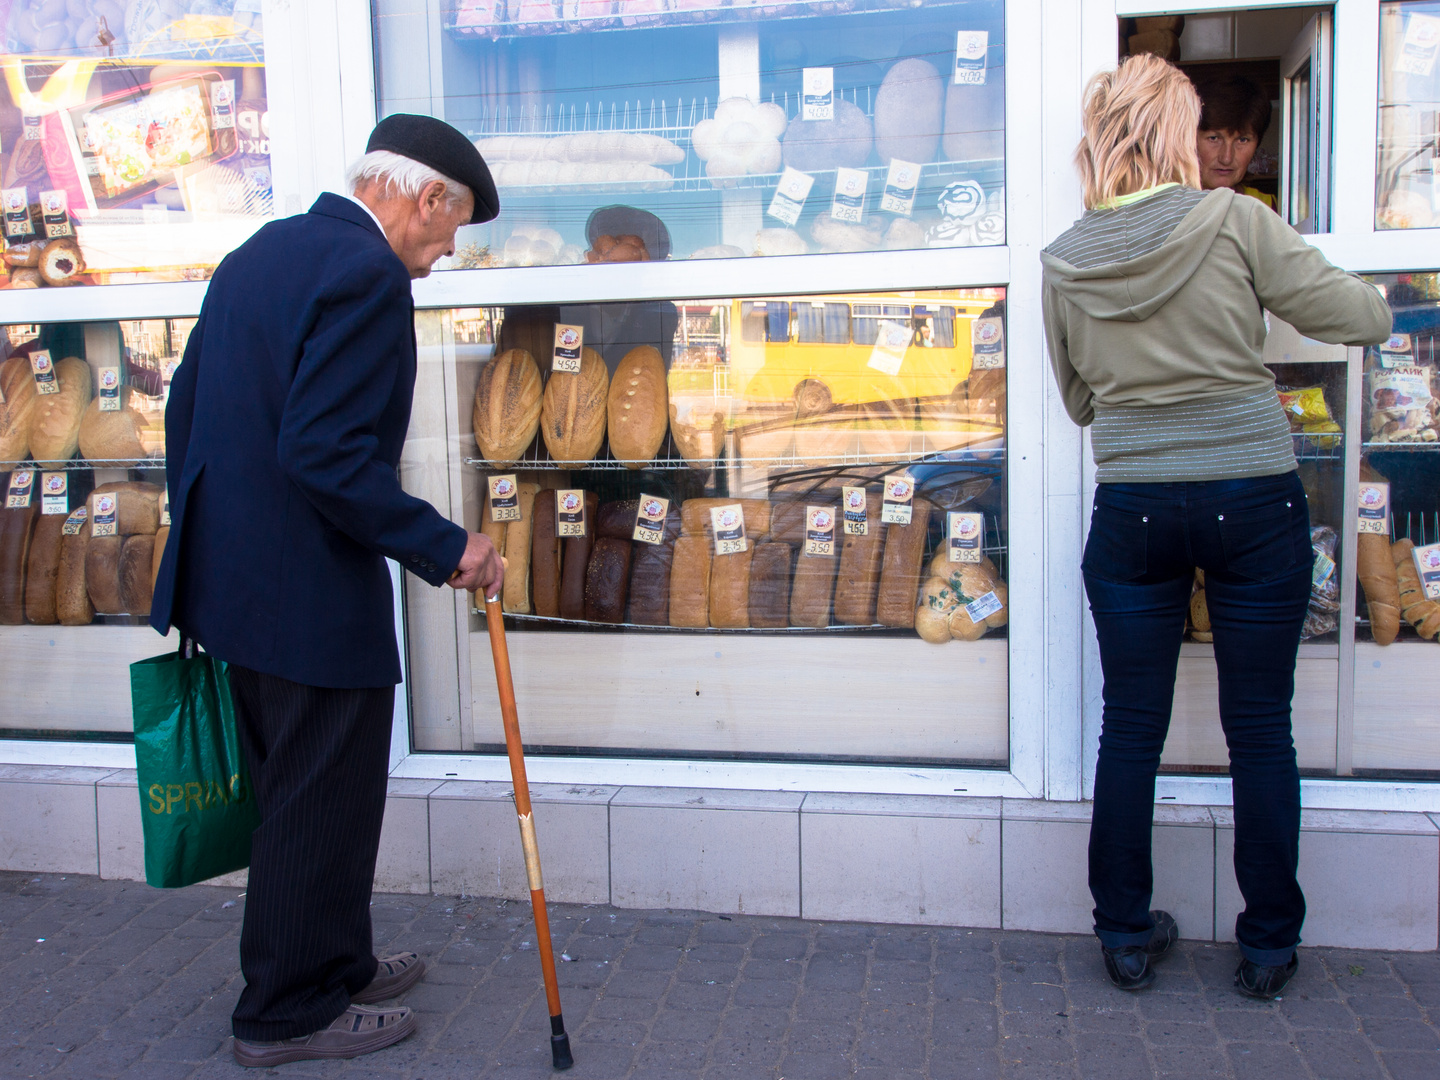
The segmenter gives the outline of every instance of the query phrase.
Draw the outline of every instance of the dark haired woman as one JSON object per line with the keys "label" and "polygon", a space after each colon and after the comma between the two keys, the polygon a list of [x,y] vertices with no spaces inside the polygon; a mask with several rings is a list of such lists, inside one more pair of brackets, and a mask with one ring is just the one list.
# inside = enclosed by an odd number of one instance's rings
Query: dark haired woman
{"label": "dark haired woman", "polygon": [[1197,87],[1202,103],[1197,143],[1202,190],[1230,188],[1240,194],[1255,198],[1276,210],[1276,197],[1245,185],[1244,180],[1252,160],[1269,126],[1272,110],[1270,101],[1256,82],[1243,76],[1201,83]]}

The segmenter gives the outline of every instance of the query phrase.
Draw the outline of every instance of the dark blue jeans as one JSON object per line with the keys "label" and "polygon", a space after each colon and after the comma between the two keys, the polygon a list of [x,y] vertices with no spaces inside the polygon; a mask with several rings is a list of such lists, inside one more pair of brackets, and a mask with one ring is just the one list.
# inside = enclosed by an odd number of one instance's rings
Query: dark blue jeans
{"label": "dark blue jeans", "polygon": [[1299,783],[1290,712],[1299,639],[1308,602],[1312,561],[1307,500],[1297,474],[1207,482],[1100,484],[1082,565],[1102,658],[1104,706],[1089,852],[1089,875],[1097,936],[1109,948],[1143,944],[1149,937],[1152,884],[1151,837],[1155,779],[1171,713],[1177,665],[1195,567],[1203,569],[1219,682],[1219,711],[1229,751],[1235,821],[1234,867],[1246,907],[1236,921],[1236,937],[1245,956],[1264,966],[1285,964],[1299,941],[1306,903],[1296,879],[1300,816]]}

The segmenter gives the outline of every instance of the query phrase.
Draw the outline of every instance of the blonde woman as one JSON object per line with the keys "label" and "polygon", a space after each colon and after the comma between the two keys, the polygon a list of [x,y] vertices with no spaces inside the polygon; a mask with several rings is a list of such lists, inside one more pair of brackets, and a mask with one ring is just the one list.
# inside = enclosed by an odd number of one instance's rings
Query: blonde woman
{"label": "blonde woman", "polygon": [[1374,289],[1335,268],[1262,204],[1225,188],[1202,192],[1196,150],[1200,102],[1183,73],[1156,57],[1143,54],[1091,79],[1082,102],[1084,137],[1075,155],[1088,211],[1043,252],[1045,328],[1054,372],[1071,419],[1091,428],[1098,483],[1082,569],[1101,650],[1104,707],[1088,862],[1096,928],[1109,978],[1122,989],[1139,990],[1154,981],[1152,964],[1179,938],[1174,918],[1149,908],[1152,893],[1151,832],[1155,777],[1169,722],[1178,656],[1195,569],[1204,569],[1235,811],[1235,873],[1246,904],[1235,925],[1242,956],[1235,982],[1244,994],[1272,999],[1293,976],[1306,904],[1298,883],[1299,781],[1290,723],[1295,661],[1309,594],[1312,557],[1306,501],[1272,375],[1262,362],[1266,308],[1320,341],[1360,345],[1383,341],[1391,328],[1390,311]]}

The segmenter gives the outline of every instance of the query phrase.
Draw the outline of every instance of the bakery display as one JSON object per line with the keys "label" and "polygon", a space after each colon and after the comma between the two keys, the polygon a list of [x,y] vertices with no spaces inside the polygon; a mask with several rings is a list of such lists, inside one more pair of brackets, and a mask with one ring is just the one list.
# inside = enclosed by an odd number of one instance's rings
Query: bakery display
{"label": "bakery display", "polygon": [[669,407],[666,370],[662,354],[653,346],[643,345],[631,350],[622,358],[610,383],[606,407],[611,456],[633,469],[641,468],[652,460],[664,441],[669,419]]}
{"label": "bakery display", "polygon": [[102,411],[100,397],[91,398],[83,413],[78,430],[78,446],[82,455],[89,461],[128,461],[164,455],[164,406],[161,400],[138,392],[128,385],[120,387],[120,408],[116,411]]}
{"label": "bakery display", "polygon": [[79,437],[82,420],[92,397],[92,379],[90,366],[83,360],[72,356],[60,360],[53,365],[59,393],[36,396],[29,424],[29,446],[32,457],[38,461],[65,461],[73,457],[79,446]]}
{"label": "bakery display", "polygon": [[583,347],[579,372],[552,371],[543,391],[540,429],[550,457],[561,465],[576,465],[592,460],[597,456],[606,434],[606,402],[610,379],[604,359],[594,349]]}
{"label": "bakery display", "polygon": [[951,563],[943,546],[930,560],[914,611],[914,628],[923,639],[932,643],[978,640],[990,630],[1008,623],[1008,590],[993,562],[986,556],[977,563]]}
{"label": "bakery display", "polygon": [[472,420],[477,444],[483,457],[497,463],[513,463],[527,450],[534,438],[540,424],[542,391],[540,373],[533,356],[528,351],[512,348],[504,351],[482,367],[477,382]]}
{"label": "bakery display", "polygon": [[624,620],[631,565],[632,540],[601,536],[595,540],[586,572],[584,590],[584,616],[589,622],[619,623]]}

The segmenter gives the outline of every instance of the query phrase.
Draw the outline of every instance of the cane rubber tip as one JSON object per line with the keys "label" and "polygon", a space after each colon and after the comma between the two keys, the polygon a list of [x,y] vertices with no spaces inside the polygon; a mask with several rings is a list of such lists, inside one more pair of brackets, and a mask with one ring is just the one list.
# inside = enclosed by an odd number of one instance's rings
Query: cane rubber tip
{"label": "cane rubber tip", "polygon": [[553,1066],[555,1070],[560,1071],[566,1070],[572,1067],[574,1063],[567,1034],[561,1034],[551,1036]]}

